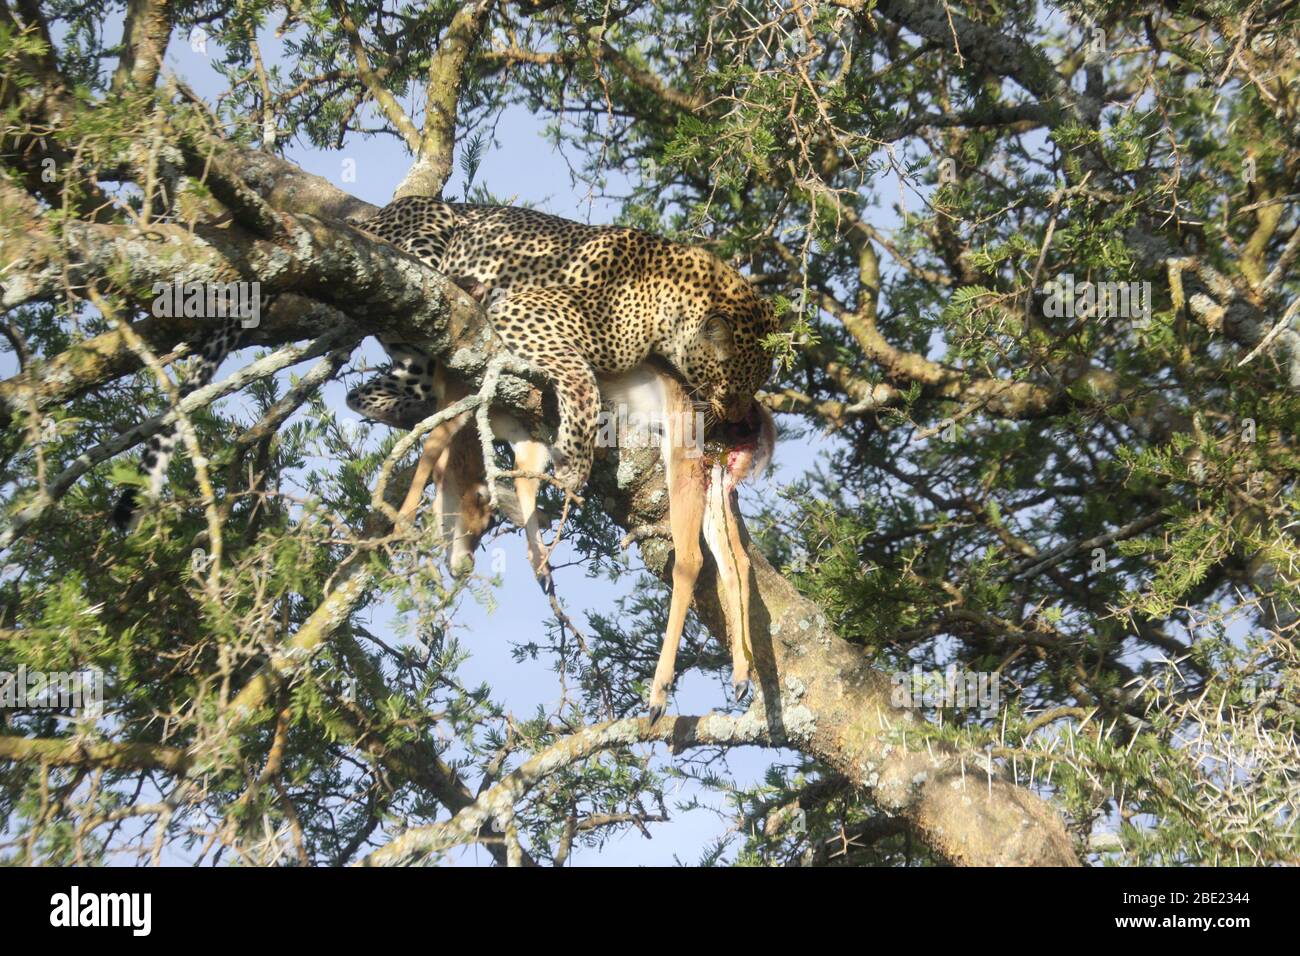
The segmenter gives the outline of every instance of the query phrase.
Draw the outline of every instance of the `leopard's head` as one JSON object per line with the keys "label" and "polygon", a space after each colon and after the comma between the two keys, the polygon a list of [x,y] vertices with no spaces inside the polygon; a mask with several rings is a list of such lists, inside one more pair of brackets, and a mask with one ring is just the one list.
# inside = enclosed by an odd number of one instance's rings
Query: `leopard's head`
{"label": "leopard's head", "polygon": [[780,327],[771,304],[757,294],[745,278],[714,254],[694,246],[685,251],[690,259],[682,289],[684,293],[668,356],[684,378],[696,402],[704,402],[718,419],[737,423],[749,414],[755,393],[770,376],[774,359],[762,341]]}

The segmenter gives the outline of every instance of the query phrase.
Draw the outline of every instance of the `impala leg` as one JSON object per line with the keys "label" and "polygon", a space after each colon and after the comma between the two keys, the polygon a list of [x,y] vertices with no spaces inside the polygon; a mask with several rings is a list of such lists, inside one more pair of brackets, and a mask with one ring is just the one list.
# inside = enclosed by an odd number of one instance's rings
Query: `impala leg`
{"label": "impala leg", "polygon": [[725,475],[721,466],[716,466],[713,470],[707,493],[707,503],[704,524],[704,536],[717,567],[722,606],[733,663],[732,683],[734,696],[738,701],[744,697],[749,687],[749,662],[752,654],[748,637],[748,560],[739,539],[739,531],[734,512],[732,497],[725,487]]}
{"label": "impala leg", "polygon": [[[448,460],[451,442],[468,421],[471,414],[467,412],[441,424],[431,430],[425,438],[422,455],[405,498],[398,512],[401,518],[410,519],[417,510],[424,491],[430,479],[438,489],[442,484]],[[433,371],[432,389],[439,406],[444,407],[464,397],[468,390],[448,378],[443,368],[439,364]]]}
{"label": "impala leg", "polygon": [[410,486],[398,513],[402,518],[409,519],[415,514],[424,491],[430,479],[437,486],[441,484],[447,461],[448,446],[458,430],[464,423],[464,415],[451,421],[441,424],[426,436],[421,457],[414,472]]}
{"label": "impala leg", "polygon": [[676,468],[669,468],[670,524],[674,550],[673,580],[668,623],[649,698],[651,722],[657,721],[666,708],[668,692],[674,680],[675,662],[687,612],[692,601],[695,584],[703,564],[703,555],[700,546],[700,532],[704,516],[703,475],[683,459]]}
{"label": "impala leg", "polygon": [[[750,563],[740,536],[740,518],[737,498],[734,492],[729,494],[725,514],[727,522],[727,537],[730,544],[730,552],[734,559],[739,584],[738,597],[738,640],[733,640],[733,688],[736,692],[736,699],[740,701],[748,689],[750,663],[753,659],[749,614],[750,608]],[[736,683],[738,677],[744,687]]]}
{"label": "impala leg", "polygon": [[[530,563],[544,591],[549,594],[554,590],[548,559],[541,537],[540,524],[536,504],[540,479],[520,477],[515,480],[515,490],[524,524]],[[544,473],[549,463],[549,449],[545,443],[529,439],[514,442],[515,463],[518,470],[540,475]]]}
{"label": "impala leg", "polygon": [[471,572],[474,567],[474,554],[484,533],[488,530],[492,516],[485,484],[485,469],[477,430],[471,425],[457,433],[448,449],[448,455],[435,504],[443,540],[448,549],[449,565],[453,575],[459,576]]}

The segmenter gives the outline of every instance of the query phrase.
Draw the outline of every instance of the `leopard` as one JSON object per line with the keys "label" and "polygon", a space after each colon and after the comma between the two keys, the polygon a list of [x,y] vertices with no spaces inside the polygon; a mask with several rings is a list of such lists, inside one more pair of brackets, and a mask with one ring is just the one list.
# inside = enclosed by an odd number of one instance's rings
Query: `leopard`
{"label": "leopard", "polygon": [[[691,400],[714,421],[739,423],[749,416],[755,395],[772,373],[773,361],[765,343],[780,327],[775,310],[735,268],[708,249],[629,227],[580,223],[521,206],[449,202],[426,196],[407,196],[352,224],[425,264],[485,302],[488,319],[507,350],[537,370],[555,391],[559,422],[551,449],[552,481],[568,494],[580,495],[591,472],[601,404],[597,376],[628,372],[653,356],[664,361],[679,376]],[[431,342],[414,342],[383,334],[377,336],[391,363],[346,395],[347,406],[365,419],[408,430],[436,410],[435,375],[437,364]],[[228,327],[200,346],[198,367],[179,383],[182,395],[208,381],[233,346],[236,329]],[[143,457],[150,500],[157,496],[177,438],[174,426],[155,433]],[[113,512],[114,523],[128,530],[138,517],[138,491],[126,489]]]}
{"label": "leopard", "polygon": [[[703,246],[677,242],[631,227],[583,224],[526,207],[449,202],[413,195],[395,201],[361,224],[363,229],[410,254],[486,302],[489,322],[508,350],[538,370],[555,391],[560,422],[551,448],[552,480],[564,490],[579,494],[590,475],[601,404],[597,376],[628,372],[654,356],[667,362],[700,408],[719,422],[744,421],[773,364],[766,339],[780,327],[774,309],[734,267]],[[347,394],[348,406],[364,417],[407,429],[428,414],[433,388],[433,360],[424,346],[380,335],[380,342],[393,363],[389,369]]]}

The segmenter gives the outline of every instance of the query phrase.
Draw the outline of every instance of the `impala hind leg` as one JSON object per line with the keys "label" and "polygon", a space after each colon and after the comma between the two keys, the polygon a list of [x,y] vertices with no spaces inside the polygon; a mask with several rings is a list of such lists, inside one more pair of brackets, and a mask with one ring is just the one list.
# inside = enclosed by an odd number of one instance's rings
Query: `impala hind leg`
{"label": "impala hind leg", "polygon": [[725,486],[725,473],[720,465],[714,467],[707,491],[707,501],[704,519],[704,536],[717,567],[722,606],[733,664],[732,681],[734,698],[738,701],[743,699],[749,691],[749,664],[752,657],[748,628],[749,562],[740,540],[735,499]]}
{"label": "impala hind leg", "polygon": [[460,577],[474,570],[474,553],[492,521],[484,463],[477,429],[471,425],[456,433],[447,451],[447,458],[435,505],[443,540],[448,550],[448,563],[453,575]]}
{"label": "impala hind leg", "polygon": [[704,500],[702,478],[693,467],[670,468],[669,476],[671,533],[674,549],[673,581],[667,629],[656,668],[649,699],[651,722],[657,721],[666,708],[668,694],[674,679],[675,663],[687,612],[692,601],[695,585],[703,563],[703,555],[700,546],[700,532],[704,517]]}
{"label": "impala hind leg", "polygon": [[727,525],[727,537],[730,544],[729,552],[734,558],[739,587],[738,592],[737,637],[732,639],[733,673],[733,689],[737,702],[747,696],[750,686],[749,670],[753,657],[749,616],[750,602],[750,562],[741,540],[738,502],[734,491],[727,495],[728,505],[725,514]]}
{"label": "impala hind leg", "polygon": [[[425,438],[422,455],[412,478],[411,484],[398,513],[401,518],[410,519],[415,513],[427,485],[431,480],[440,493],[449,459],[452,442],[469,421],[472,413],[465,412],[432,428]],[[438,407],[444,408],[466,396],[469,391],[459,381],[449,378],[443,367],[439,365],[433,368],[429,390]],[[406,366],[412,366],[413,362],[401,349],[411,347],[393,343],[381,338],[381,342],[394,358],[394,363],[402,362]]]}

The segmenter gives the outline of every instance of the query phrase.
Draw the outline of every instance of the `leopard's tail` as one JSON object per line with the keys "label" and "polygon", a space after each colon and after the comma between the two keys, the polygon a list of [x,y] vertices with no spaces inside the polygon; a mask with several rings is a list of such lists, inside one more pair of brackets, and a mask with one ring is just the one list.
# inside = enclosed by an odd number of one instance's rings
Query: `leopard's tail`
{"label": "leopard's tail", "polygon": [[[141,515],[140,500],[142,493],[146,503],[153,503],[160,495],[166,480],[167,469],[174,454],[179,435],[177,424],[173,422],[157,431],[148,440],[140,463],[148,478],[145,490],[129,486],[120,495],[112,513],[112,522],[118,529],[129,533],[139,521]],[[246,334],[239,320],[232,320],[201,341],[177,383],[178,396],[182,398],[211,381],[224,359],[243,344]]]}

